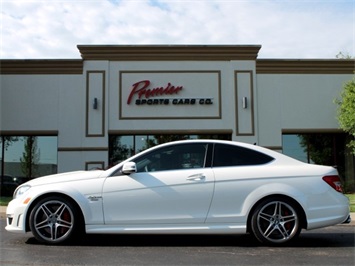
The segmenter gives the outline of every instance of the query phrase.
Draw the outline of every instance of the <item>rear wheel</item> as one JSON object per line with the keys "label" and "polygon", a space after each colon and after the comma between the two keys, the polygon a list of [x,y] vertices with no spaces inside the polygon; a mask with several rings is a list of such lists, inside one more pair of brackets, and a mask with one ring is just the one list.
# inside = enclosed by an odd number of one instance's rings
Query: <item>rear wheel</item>
{"label": "rear wheel", "polygon": [[80,223],[77,209],[74,204],[62,197],[48,197],[38,202],[33,209],[30,215],[30,228],[33,234],[38,241],[49,244],[57,244],[65,242],[73,238],[74,235],[79,231]]}
{"label": "rear wheel", "polygon": [[252,215],[251,222],[251,228],[254,235],[260,242],[267,244],[275,245],[287,243],[297,237],[301,231],[300,220],[300,215],[295,204],[288,200],[281,198],[270,198],[261,202],[256,208]]}

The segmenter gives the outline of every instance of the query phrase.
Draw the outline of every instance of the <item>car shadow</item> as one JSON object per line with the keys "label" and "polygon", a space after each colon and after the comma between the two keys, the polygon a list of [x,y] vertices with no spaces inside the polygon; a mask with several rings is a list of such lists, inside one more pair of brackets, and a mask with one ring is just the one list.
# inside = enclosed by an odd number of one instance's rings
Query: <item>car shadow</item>
{"label": "car shadow", "polygon": [[[225,235],[157,235],[146,235],[142,234],[136,235],[116,234],[112,235],[90,234],[91,235],[86,235],[79,239],[76,239],[65,245],[86,246],[135,246],[139,247],[144,246],[155,246],[159,247],[164,246],[164,247],[185,246],[235,246],[237,242],[243,243],[243,246],[257,246],[258,242],[250,235],[239,235],[235,236]],[[27,244],[38,245],[42,244],[32,237],[26,241]]]}
{"label": "car shadow", "polygon": [[[66,246],[77,246],[128,247],[143,247],[147,246],[152,247],[200,247],[219,246],[242,247],[254,247],[265,246],[257,241],[251,234],[239,235],[124,235],[120,234],[114,235],[99,235],[86,235],[69,243],[62,244]],[[354,233],[331,233],[327,234],[311,233],[302,234],[296,239],[290,243],[282,246],[283,247],[299,247],[301,248],[310,247],[314,248],[319,247],[353,247],[355,240]],[[33,237],[26,240],[26,244],[35,245],[43,245]]]}

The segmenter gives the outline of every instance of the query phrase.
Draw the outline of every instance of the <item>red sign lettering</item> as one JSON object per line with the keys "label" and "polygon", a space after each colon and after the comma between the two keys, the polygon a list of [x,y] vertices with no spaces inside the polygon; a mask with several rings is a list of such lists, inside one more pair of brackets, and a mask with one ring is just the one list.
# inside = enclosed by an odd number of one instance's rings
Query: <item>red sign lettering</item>
{"label": "red sign lettering", "polygon": [[167,84],[166,87],[163,87],[149,88],[150,84],[150,80],[143,80],[136,83],[134,83],[131,91],[127,100],[127,104],[130,104],[134,95],[138,95],[138,99],[144,98],[149,99],[147,98],[165,95],[169,95],[176,94],[183,89],[183,86],[174,86],[170,83]]}

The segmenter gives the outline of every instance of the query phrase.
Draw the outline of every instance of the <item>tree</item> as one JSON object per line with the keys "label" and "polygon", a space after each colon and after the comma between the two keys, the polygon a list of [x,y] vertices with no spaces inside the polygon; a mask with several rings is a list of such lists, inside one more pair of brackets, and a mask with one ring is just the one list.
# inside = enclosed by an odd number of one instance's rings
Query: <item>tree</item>
{"label": "tree", "polygon": [[341,99],[337,99],[336,102],[338,105],[338,120],[341,128],[346,132],[352,137],[348,145],[354,155],[355,155],[355,76],[353,79],[345,83],[343,90],[341,93]]}
{"label": "tree", "polygon": [[7,136],[1,136],[0,139],[0,143],[4,143],[3,147],[6,151],[8,147],[14,142],[19,140],[19,137]]}
{"label": "tree", "polygon": [[310,160],[312,160],[315,164],[326,165],[333,165],[332,156],[332,136],[328,134],[301,134],[297,136],[300,138],[300,145],[304,148],[304,152],[308,154]]}
{"label": "tree", "polygon": [[[345,83],[343,90],[341,94],[341,99],[336,99],[335,102],[338,106],[338,120],[341,128],[346,132],[353,138],[348,142],[348,146],[353,154],[355,155],[355,76],[353,79]],[[346,54],[339,52],[336,56],[337,59],[351,60],[354,58],[348,54]]]}
{"label": "tree", "polygon": [[339,52],[336,56],[337,59],[353,59],[351,55],[342,53],[343,52]]}
{"label": "tree", "polygon": [[133,155],[134,150],[129,147],[126,145],[121,144],[121,137],[119,136],[110,136],[109,141],[110,145],[109,158],[109,167],[110,167],[126,159],[130,156]]}
{"label": "tree", "polygon": [[20,158],[21,166],[22,173],[23,173],[25,177],[31,178],[36,176],[37,175],[39,160],[40,155],[37,146],[37,137],[30,136],[30,137],[25,138],[24,150],[22,158]]}
{"label": "tree", "polygon": [[154,135],[153,138],[147,138],[145,141],[145,145],[137,152],[140,152],[151,147],[156,146],[156,145],[174,141],[189,139],[189,135],[183,135],[175,134],[177,135],[171,134],[163,134],[161,135]]}

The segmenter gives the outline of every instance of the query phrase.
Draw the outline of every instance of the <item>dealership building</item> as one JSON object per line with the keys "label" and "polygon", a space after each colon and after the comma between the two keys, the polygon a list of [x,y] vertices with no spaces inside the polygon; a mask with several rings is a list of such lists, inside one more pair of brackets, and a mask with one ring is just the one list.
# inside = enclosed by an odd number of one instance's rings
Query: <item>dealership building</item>
{"label": "dealership building", "polygon": [[345,83],[353,78],[355,61],[334,59],[258,59],[260,45],[77,45],[82,59],[20,60],[0,60],[0,99],[1,175],[33,178],[41,175],[76,170],[106,168],[148,147],[171,140],[197,138],[213,138],[252,143],[285,153],[302,161],[336,166],[347,184],[355,181],[354,157],[345,146],[350,137],[340,129],[337,119],[337,105],[333,102],[339,97]]}

